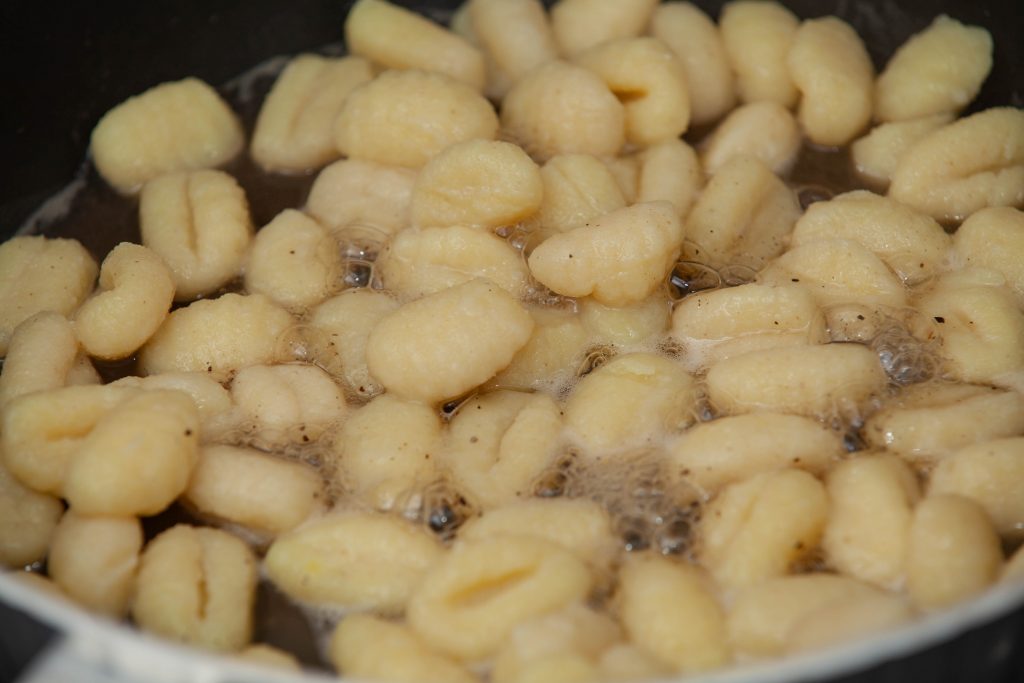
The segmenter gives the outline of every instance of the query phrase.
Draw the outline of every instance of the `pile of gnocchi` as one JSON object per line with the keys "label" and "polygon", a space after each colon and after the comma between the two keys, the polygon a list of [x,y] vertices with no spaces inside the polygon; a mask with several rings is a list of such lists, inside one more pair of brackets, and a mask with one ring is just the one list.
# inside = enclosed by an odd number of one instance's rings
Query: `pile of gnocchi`
{"label": "pile of gnocchi", "polygon": [[[294,656],[253,638],[253,605],[260,580],[330,621],[318,647],[339,674],[365,680],[420,682],[630,681],[705,671],[816,648],[891,629],[1024,573],[1024,111],[1003,106],[957,118],[977,94],[993,64],[988,31],[942,15],[898,49],[878,75],[859,35],[836,16],[802,20],[774,1],[732,0],[715,22],[690,2],[646,0],[466,1],[447,28],[386,0],[357,0],[344,25],[348,56],[299,55],[287,63],[265,100],[251,135],[215,89],[194,78],[158,85],[110,110],[92,132],[91,158],[103,180],[138,206],[141,244],[121,243],[98,261],[75,240],[23,235],[0,244],[0,561],[20,580],[169,639],[297,670]],[[246,152],[267,174],[316,174],[306,202],[254,230],[245,191],[223,166]],[[804,149],[843,148],[860,179],[849,191],[806,199],[788,178]],[[146,536],[140,519],[183,508],[194,519]],[[103,384],[96,364],[129,363],[135,374]]]}

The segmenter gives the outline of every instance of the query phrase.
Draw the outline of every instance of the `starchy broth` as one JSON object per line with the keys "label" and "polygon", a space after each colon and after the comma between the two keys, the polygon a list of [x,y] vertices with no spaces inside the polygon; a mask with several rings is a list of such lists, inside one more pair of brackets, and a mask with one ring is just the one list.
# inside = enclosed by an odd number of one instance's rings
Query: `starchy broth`
{"label": "starchy broth", "polygon": [[[271,59],[218,89],[224,109],[182,131],[206,142],[169,153],[147,140],[139,166],[102,174],[88,161],[72,185],[37,211],[18,234],[76,239],[95,261],[78,267],[101,288],[0,332],[8,336],[66,315],[84,348],[14,345],[3,366],[0,510],[41,510],[22,531],[0,524],[0,563],[42,573],[61,497],[77,511],[65,513],[55,581],[67,594],[166,637],[225,652],[260,642],[289,652],[304,665],[381,680],[626,680],[703,671],[841,642],[968,599],[995,582],[1024,533],[1024,415],[1024,319],[1019,268],[983,249],[985,231],[1024,259],[1019,210],[1024,204],[1024,113],[1008,108],[985,113],[1006,129],[1008,151],[996,160],[991,141],[967,126],[940,128],[941,136],[979,155],[938,179],[953,189],[938,200],[919,184],[912,145],[892,173],[902,205],[878,195],[870,221],[935,226],[917,275],[913,236],[807,228],[794,240],[794,225],[818,201],[867,221],[851,209],[880,178],[861,174],[849,148],[802,143],[793,161],[742,149],[717,155],[718,187],[705,193],[711,173],[690,172],[728,112],[689,128],[683,47],[650,39],[651,0],[560,0],[549,23],[536,3],[471,0],[452,18],[452,33],[381,0],[362,0],[346,38],[374,63],[372,89],[352,84],[355,98],[305,96],[274,135],[288,137],[296,120],[340,122],[316,133],[318,160],[333,134],[337,160],[288,173],[267,173],[247,151],[218,166],[244,189],[242,203],[196,179],[204,154],[232,148],[210,142],[231,115],[250,137],[262,105],[290,60]],[[817,76],[852,62],[860,106],[872,100],[861,38],[838,19],[809,24],[804,46],[787,54],[801,23],[779,4],[731,2],[721,55],[742,79],[712,96],[741,105],[779,96],[794,110],[803,91],[816,131],[832,131],[827,92],[814,90]],[[181,203],[149,207],[201,262],[225,216],[242,216],[247,254],[204,296],[179,296],[158,328],[137,329],[190,268],[144,245],[137,190],[166,171],[185,172]],[[305,204],[321,170],[351,162],[380,183],[381,190],[335,210],[356,220],[340,225]],[[498,20],[562,57],[511,73],[489,54]],[[82,527],[98,556],[129,552],[131,568],[113,587],[68,556],[68,530]],[[984,30],[943,18],[935,25],[962,38],[974,64],[956,77],[975,94],[986,74]],[[137,137],[131,112],[152,106],[145,93],[110,122],[94,145],[109,146],[112,126]],[[846,50],[837,62],[809,63],[820,38],[813,31],[841,34]],[[133,550],[85,511],[143,531],[147,547]],[[895,114],[874,110],[874,123],[840,121],[841,139],[857,141]],[[545,226],[546,193],[561,192],[559,208],[586,218]],[[138,440],[150,434],[165,477],[139,466]],[[965,105],[954,94],[922,104],[930,115],[956,115]],[[34,286],[2,282],[4,306],[23,307]],[[894,67],[905,81],[929,69],[920,49]],[[121,335],[81,312],[100,303],[131,335]],[[47,241],[16,263],[61,263]],[[373,226],[374,202],[408,207]],[[955,239],[959,220],[975,213],[973,242]],[[210,475],[243,467],[245,490]],[[297,499],[291,510],[258,502],[282,491]],[[44,376],[27,370],[38,358],[62,368]],[[645,149],[678,144],[657,166]],[[153,494],[115,488],[132,477]],[[786,438],[815,443],[802,458]],[[765,36],[746,36],[762,19],[773,23]],[[565,18],[589,16],[591,35]],[[319,52],[339,61],[344,49],[334,44]],[[693,29],[714,42],[715,23]],[[414,63],[435,71],[387,71]],[[759,78],[750,60],[772,62]],[[350,174],[340,192],[361,192]],[[445,106],[459,113],[442,129]]]}

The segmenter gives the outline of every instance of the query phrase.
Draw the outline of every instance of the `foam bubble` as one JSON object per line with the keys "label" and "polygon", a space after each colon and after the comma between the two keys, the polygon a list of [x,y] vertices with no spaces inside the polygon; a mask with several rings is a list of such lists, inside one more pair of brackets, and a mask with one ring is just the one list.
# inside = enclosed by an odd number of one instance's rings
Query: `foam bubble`
{"label": "foam bubble", "polygon": [[534,492],[541,497],[565,496],[571,498],[589,498],[604,507],[610,515],[613,528],[621,540],[623,549],[628,552],[651,548],[664,554],[690,554],[693,531],[700,516],[701,498],[698,492],[686,482],[668,475],[669,464],[664,454],[655,449],[644,449],[593,459],[581,459],[571,452],[538,478]]}

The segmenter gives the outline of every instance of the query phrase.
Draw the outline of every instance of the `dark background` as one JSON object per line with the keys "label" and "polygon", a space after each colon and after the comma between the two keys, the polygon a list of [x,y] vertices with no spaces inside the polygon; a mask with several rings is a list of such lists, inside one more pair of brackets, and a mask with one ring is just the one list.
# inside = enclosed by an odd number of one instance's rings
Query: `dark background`
{"label": "dark background", "polygon": [[[41,0],[0,0],[0,84],[5,95],[0,109],[0,237],[9,236],[42,201],[66,185],[80,168],[86,153],[90,131],[101,115],[115,104],[158,83],[195,75],[217,86],[267,57],[312,49],[341,40],[343,20],[351,0],[146,1],[98,0],[52,3]],[[848,21],[865,37],[878,69],[897,46],[943,11],[964,22],[986,26],[995,38],[995,66],[973,110],[1000,104],[1024,105],[1024,0],[993,2],[906,0],[783,0],[786,5],[804,18],[836,13]],[[1024,610],[920,655],[839,679],[845,683],[903,683],[907,681],[1024,682]],[[48,631],[20,613],[0,605],[0,681],[10,681],[48,638]],[[443,16],[459,3],[441,0],[405,1],[400,4],[424,8],[435,17]],[[721,1],[695,0],[715,18]]]}
{"label": "dark background", "polygon": [[[341,40],[344,16],[352,0],[143,1],[99,0],[54,3],[43,0],[3,0],[0,4],[0,83],[6,96],[0,108],[0,234],[9,235],[40,202],[69,182],[85,155],[89,133],[101,115],[115,104],[160,82],[196,75],[216,86],[269,56],[294,53]],[[975,108],[1000,104],[1024,105],[1024,1],[1015,0],[997,2],[912,0],[788,0],[784,3],[804,18],[836,13],[852,23],[866,39],[878,67],[907,36],[927,25],[935,14],[943,10],[962,21],[986,26],[995,36],[995,67]],[[444,0],[399,0],[403,5],[420,7],[437,16],[451,11],[458,3]],[[717,17],[720,0],[695,0],[713,17]]]}

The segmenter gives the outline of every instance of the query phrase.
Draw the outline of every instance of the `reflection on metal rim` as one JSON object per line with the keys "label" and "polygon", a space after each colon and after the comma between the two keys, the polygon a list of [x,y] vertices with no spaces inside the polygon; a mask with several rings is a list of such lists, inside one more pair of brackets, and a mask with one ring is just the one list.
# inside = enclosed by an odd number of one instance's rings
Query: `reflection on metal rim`
{"label": "reflection on metal rim", "polygon": [[[27,612],[62,632],[65,639],[58,646],[41,654],[40,659],[55,658],[51,661],[34,662],[32,666],[61,671],[59,658],[65,657],[109,674],[110,678],[88,679],[110,683],[130,683],[137,681],[157,683],[308,683],[339,680],[324,673],[306,673],[301,675],[273,670],[166,641],[85,611],[64,600],[33,589],[7,575],[0,575],[0,601]],[[939,613],[926,616],[906,626],[827,649],[777,660],[735,665],[722,671],[663,680],[690,683],[794,683],[852,674],[941,644],[971,629],[1009,614],[1024,606],[1024,582],[994,586],[980,597]],[[29,670],[27,683],[34,683]]]}

